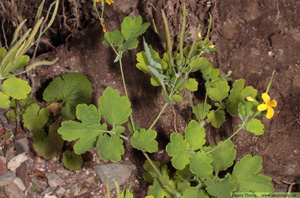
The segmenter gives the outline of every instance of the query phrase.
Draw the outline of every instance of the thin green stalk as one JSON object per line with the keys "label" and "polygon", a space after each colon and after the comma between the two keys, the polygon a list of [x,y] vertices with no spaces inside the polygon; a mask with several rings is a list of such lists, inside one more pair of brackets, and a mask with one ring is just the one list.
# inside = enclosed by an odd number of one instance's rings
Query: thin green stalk
{"label": "thin green stalk", "polygon": [[221,146],[226,142],[236,135],[240,130],[244,128],[245,124],[244,122],[241,127],[236,131],[228,138],[220,144],[215,147],[207,152],[205,153],[208,154],[212,152]]}
{"label": "thin green stalk", "polygon": [[160,112],[152,124],[149,128],[150,129],[152,129],[160,117],[162,113],[163,113],[165,109],[168,105],[170,103],[165,103],[165,104]]}
{"label": "thin green stalk", "polygon": [[[206,107],[208,94],[207,93],[207,89],[206,92],[203,108],[202,117],[200,124],[201,123],[205,122],[204,121],[204,115]],[[205,89],[206,89],[206,88],[205,87]]]}
{"label": "thin green stalk", "polygon": [[243,122],[243,124],[239,127],[240,128],[236,130],[238,131],[236,131],[228,138],[220,144],[215,147],[207,152],[206,153],[208,154],[212,152],[223,145],[224,143],[231,139],[242,129],[246,126],[246,124],[256,117],[260,112],[257,113],[249,120],[245,122]]}
{"label": "thin green stalk", "polygon": [[175,194],[178,198],[179,192],[177,192],[177,190],[172,187],[169,183],[163,176],[157,168],[153,163],[152,161],[147,154],[148,153],[143,152],[144,155],[147,159],[158,175],[160,179],[164,180],[163,181],[174,194],[174,196]]}
{"label": "thin green stalk", "polygon": [[[119,59],[120,69],[123,83],[125,94],[127,98],[129,98],[128,95],[126,84],[124,75],[122,63],[121,59]],[[131,123],[133,131],[135,131],[135,128],[133,120],[132,114],[130,114],[130,120],[132,124]]]}
{"label": "thin green stalk", "polygon": [[189,176],[185,179],[181,189],[180,194],[182,194],[184,190],[185,190],[188,183],[189,182],[192,175],[191,172],[187,175]]}
{"label": "thin green stalk", "polygon": [[[193,111],[194,111],[194,107],[195,108],[193,104],[193,102],[190,95],[190,93],[187,89],[187,95],[188,99]],[[196,117],[199,123],[201,123],[201,121],[197,115]]]}

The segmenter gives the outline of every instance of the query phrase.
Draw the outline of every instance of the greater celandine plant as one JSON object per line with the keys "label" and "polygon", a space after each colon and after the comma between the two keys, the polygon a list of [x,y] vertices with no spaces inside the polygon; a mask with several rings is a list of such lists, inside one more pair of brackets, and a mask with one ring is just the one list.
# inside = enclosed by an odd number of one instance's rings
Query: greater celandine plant
{"label": "greater celandine plant", "polygon": [[[133,147],[143,152],[147,160],[144,165],[145,172],[143,176],[146,181],[152,183],[148,190],[148,197],[162,198],[181,197],[187,198],[196,197],[207,197],[229,198],[232,193],[243,192],[265,192],[270,193],[274,191],[270,178],[259,173],[262,168],[262,157],[247,155],[234,164],[236,152],[231,138],[243,129],[261,136],[264,132],[264,125],[256,118],[266,112],[266,116],[269,120],[274,114],[273,108],[277,106],[277,102],[270,99],[268,93],[271,83],[270,82],[265,93],[261,97],[253,87],[245,85],[244,79],[237,79],[230,88],[228,81],[231,81],[230,74],[221,75],[219,69],[213,68],[211,63],[206,60],[202,55],[216,50],[215,46],[210,43],[208,36],[202,39],[199,26],[191,45],[184,46],[186,19],[186,9],[184,5],[180,36],[171,39],[167,18],[162,10],[162,14],[165,25],[165,35],[161,34],[154,25],[154,29],[166,44],[162,57],[143,38],[144,51],[137,53],[137,68],[151,75],[150,81],[152,86],[162,86],[162,95],[166,100],[160,112],[149,128],[142,128],[135,123],[132,116],[131,102],[128,97],[125,79],[123,72],[122,59],[124,52],[137,48],[139,42],[137,38],[145,32],[150,24],[142,22],[141,16],[133,18],[125,17],[121,25],[121,30],[105,31],[103,45],[111,47],[116,55],[115,62],[119,62],[125,92],[125,96],[120,96],[119,91],[109,87],[105,89],[102,96],[98,99],[98,107],[94,105],[80,104],[76,106],[76,116],[79,121],[64,121],[58,131],[64,140],[71,141],[77,140],[74,146],[75,154],[81,154],[97,147],[100,158],[106,161],[119,162],[125,151],[123,141],[129,141]],[[168,105],[171,105],[176,102],[182,103],[184,99],[182,95],[186,95],[192,107],[196,120],[191,120],[185,129],[184,136],[175,132],[171,134],[170,141],[166,147],[166,151],[171,158],[172,166],[176,169],[176,173],[171,173],[166,164],[157,161],[153,161],[149,158],[148,153],[158,152],[157,132],[152,129]],[[224,141],[220,141],[216,146],[212,145],[205,146],[205,127],[207,122],[218,129],[225,121],[226,112],[234,117],[238,117],[241,121],[236,131]],[[189,73],[201,71],[205,84],[205,99],[203,103],[194,104],[190,94],[198,90],[198,83],[196,79],[190,77]],[[131,137],[124,136],[125,124],[132,133]],[[134,197],[127,190],[128,197]],[[232,172],[227,169],[234,165]],[[102,116],[106,122],[101,122]],[[210,26],[206,34],[209,35]]]}

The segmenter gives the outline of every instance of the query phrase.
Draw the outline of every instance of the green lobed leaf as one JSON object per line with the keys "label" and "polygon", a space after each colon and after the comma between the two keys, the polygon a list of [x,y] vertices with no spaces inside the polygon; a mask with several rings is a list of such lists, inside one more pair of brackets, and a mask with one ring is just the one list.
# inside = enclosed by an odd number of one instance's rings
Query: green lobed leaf
{"label": "green lobed leaf", "polygon": [[175,94],[171,97],[173,100],[180,101],[178,102],[183,103],[184,102],[182,97],[180,95],[176,94]]}
{"label": "green lobed leaf", "polygon": [[250,117],[254,116],[258,111],[257,109],[258,103],[255,101],[246,101],[244,102],[245,104],[245,109],[247,113],[247,116]]}
{"label": "green lobed leaf", "polygon": [[40,106],[35,103],[28,107],[23,115],[23,118],[24,126],[30,130],[39,130],[43,128],[46,124],[49,119],[50,113],[50,112],[48,109],[44,108],[40,108]]}
{"label": "green lobed leaf", "polygon": [[14,109],[10,109],[12,110],[7,111],[5,115],[8,119],[10,123],[13,122],[17,121],[16,120],[16,113]]}
{"label": "green lobed leaf", "polygon": [[117,162],[121,160],[121,154],[122,156],[125,152],[123,144],[123,140],[118,136],[116,135],[110,136],[106,134],[100,136],[97,142],[98,153],[101,159],[105,160],[106,161],[110,160],[113,162]]}
{"label": "green lobed leaf", "polygon": [[191,173],[190,166],[188,165],[182,170],[176,170],[176,175],[183,180],[190,180],[190,178],[194,175]]}
{"label": "green lobed leaf", "polygon": [[25,99],[30,92],[31,91],[31,87],[29,86],[27,81],[14,77],[12,77],[4,81],[1,87],[2,91],[7,95],[15,99],[21,100],[19,99]]}
{"label": "green lobed leaf", "polygon": [[185,130],[185,137],[188,142],[189,142],[191,150],[193,151],[196,150],[201,149],[202,147],[205,143],[206,142],[205,137],[205,129],[202,127],[200,127],[198,122],[194,120],[192,120],[188,125]]}
{"label": "green lobed leaf", "polygon": [[251,97],[255,98],[256,94],[257,94],[257,90],[250,86],[248,86],[244,88],[245,80],[243,79],[238,79],[240,80],[236,80],[231,90],[230,91],[230,95],[228,96],[226,108],[229,113],[233,116],[238,116],[238,107],[240,102],[244,101],[247,96],[251,96]]}
{"label": "green lobed leaf", "polygon": [[190,168],[193,173],[197,175],[197,177],[202,178],[206,178],[213,174],[213,168],[211,164],[213,160],[212,156],[209,154],[207,154],[199,151],[195,154],[194,154],[190,160]]}
{"label": "green lobed leaf", "polygon": [[230,91],[230,95],[228,96],[228,100],[231,101],[240,100],[241,98],[241,91],[242,91],[244,87],[245,81],[244,79],[238,79],[240,80],[236,80],[233,85],[231,90]]}
{"label": "green lobed leaf", "polygon": [[219,172],[225,170],[231,166],[232,166],[236,157],[236,150],[234,149],[234,145],[231,140],[227,140],[226,142],[220,141],[217,146],[217,147],[219,147],[210,153],[212,155],[213,159],[212,165],[216,174],[217,176]]}
{"label": "green lobed leaf", "polygon": [[220,128],[220,127],[225,121],[225,112],[223,110],[219,110],[215,111],[216,110],[211,110],[207,116],[206,122],[210,123],[216,128]]}
{"label": "green lobed leaf", "polygon": [[131,139],[130,140],[133,147],[144,152],[147,152],[152,153],[157,151],[158,149],[158,144],[156,140],[155,139],[157,135],[156,131],[152,130],[141,129],[136,131],[135,131]]}
{"label": "green lobed leaf", "polygon": [[211,82],[212,82],[216,81],[220,79],[220,74],[219,76],[220,70],[218,69],[212,68],[212,69],[207,75],[207,76]]}
{"label": "green lobed leaf", "polygon": [[137,53],[136,57],[137,61],[136,67],[140,70],[144,72],[145,73],[150,73],[150,71],[147,66],[150,65],[150,64],[147,58],[146,52],[142,51],[142,52]]}
{"label": "green lobed leaf", "polygon": [[256,135],[263,135],[264,133],[264,126],[261,122],[261,121],[255,118],[251,119],[246,125],[246,130],[255,134]]}
{"label": "green lobed leaf", "polygon": [[119,51],[123,51],[130,50],[137,48],[138,46],[139,41],[137,39],[133,39],[128,41],[127,42],[121,45],[120,46],[118,49]]}
{"label": "green lobed leaf", "polygon": [[120,198],[134,198],[132,192],[131,194],[129,190],[123,190],[123,191]]}
{"label": "green lobed leaf", "polygon": [[58,156],[63,146],[64,142],[60,134],[57,133],[58,127],[59,129],[59,124],[57,123],[52,123],[49,127],[49,132],[47,133],[41,129],[33,131],[33,146],[35,150],[38,154],[46,159],[50,159],[50,158]]}
{"label": "green lobed leaf", "polygon": [[208,194],[202,189],[199,189],[195,187],[188,187],[190,188],[186,188],[183,192],[183,194],[181,198],[209,198]]}
{"label": "green lobed leaf", "polygon": [[190,157],[193,155],[189,152],[190,150],[190,149],[188,141],[183,139],[182,135],[178,133],[172,133],[170,137],[170,143],[167,144],[166,150],[168,154],[168,155],[172,157],[171,161],[173,166],[177,169],[182,170],[188,163],[189,165]]}
{"label": "green lobed leaf", "polygon": [[[153,48],[146,43],[145,39],[143,39],[144,48],[146,53],[146,54],[149,64],[150,65],[157,69],[162,70],[163,68],[162,64],[160,62],[161,62],[162,62],[162,61],[159,56],[157,52],[153,50]],[[158,59],[159,61],[160,59],[160,61],[159,63]]]}
{"label": "green lobed leaf", "polygon": [[262,158],[258,156],[245,155],[240,161],[235,164],[232,174],[237,180],[237,188],[235,192],[273,192],[274,188],[271,183],[272,179],[269,177],[265,176],[261,174],[258,174],[262,168]]}
{"label": "green lobed leaf", "polygon": [[228,92],[230,88],[227,81],[222,80],[218,80],[218,81],[212,83],[206,82],[205,84],[207,91],[208,96],[209,96],[212,100],[220,102],[228,96]]}
{"label": "green lobed leaf", "polygon": [[21,107],[26,107],[30,106],[30,105],[35,103],[35,102],[30,95],[26,95],[28,96],[24,99],[21,99],[19,104],[20,104]]}
{"label": "green lobed leaf", "polygon": [[77,106],[76,111],[77,117],[81,122],[68,121],[64,121],[58,131],[62,136],[63,139],[69,141],[73,141],[78,139],[74,146],[74,152],[77,154],[81,154],[87,151],[89,151],[95,148],[97,138],[107,130],[107,124],[100,124],[101,116],[97,109],[94,105],[81,104]]}
{"label": "green lobed leaf", "polygon": [[102,42],[103,45],[106,46],[118,46],[122,44],[123,44],[124,40],[124,38],[121,33],[120,31],[116,30],[112,32],[106,32],[104,36],[104,40]]}
{"label": "green lobed leaf", "polygon": [[[233,177],[228,173],[225,177],[224,179],[219,179],[215,177],[207,179],[205,183],[206,187],[206,191],[211,195],[218,198],[226,198],[231,197],[231,193],[236,189],[236,179]],[[244,192],[249,192],[247,191],[246,191]]]}
{"label": "green lobed leaf", "polygon": [[[144,172],[143,177],[146,182],[153,183],[154,179],[159,177],[157,173],[154,169],[153,167],[148,160],[146,160],[143,166],[145,173]],[[157,161],[152,161],[152,162],[160,172],[164,178],[165,177],[168,181],[169,179],[169,171],[167,165],[161,162]]]}
{"label": "green lobed leaf", "polygon": [[115,90],[109,87],[107,87],[98,101],[99,109],[100,112],[108,123],[113,126],[121,125],[128,121],[128,117],[130,116],[132,112],[131,108],[131,104],[128,98],[125,96],[120,97],[120,94],[118,90]]}
{"label": "green lobed leaf", "polygon": [[212,68],[208,65],[211,65],[211,63],[207,61],[207,59],[203,57],[200,57],[200,58],[192,60],[190,64],[190,66],[191,72],[195,72],[199,70],[202,70],[208,68]]}
{"label": "green lobed leaf", "polygon": [[142,17],[140,16],[138,16],[132,19],[129,17],[125,17],[121,25],[121,30],[122,34],[126,40],[127,41],[134,39],[136,39],[136,38],[144,33],[150,24],[148,23],[146,23],[142,24]]}
{"label": "green lobed leaf", "polygon": [[147,193],[147,195],[151,195],[155,197],[156,198],[173,198],[174,196],[165,188],[165,184],[164,183],[160,181],[156,178],[157,179],[154,179],[153,185],[149,186]]}
{"label": "green lobed leaf", "polygon": [[10,101],[11,103],[10,98],[8,95],[7,95],[1,92],[0,93],[0,108],[9,108],[10,106]]}
{"label": "green lobed leaf", "polygon": [[240,96],[240,100],[244,100],[245,98],[249,96],[253,98],[255,98],[257,94],[257,90],[251,86],[248,86],[244,88],[241,92]]}
{"label": "green lobed leaf", "polygon": [[77,154],[73,151],[66,150],[63,154],[63,159],[62,159],[64,166],[65,167],[69,170],[71,171],[78,170],[80,169],[83,163],[83,161],[82,156]]}
{"label": "green lobed leaf", "polygon": [[28,63],[30,59],[30,57],[26,55],[22,55],[20,59],[13,65],[7,69],[7,72],[10,73],[21,68],[25,67]]}
{"label": "green lobed leaf", "polygon": [[197,83],[196,79],[192,78],[188,78],[190,79],[184,84],[185,88],[191,91],[197,91],[198,89],[198,81]]}
{"label": "green lobed leaf", "polygon": [[154,76],[153,75],[150,79],[151,85],[154,86],[160,86],[161,84],[159,80]]}
{"label": "green lobed leaf", "polygon": [[65,118],[70,119],[74,119],[76,116],[76,106],[79,104],[88,104],[90,103],[93,90],[90,82],[86,77],[79,73],[68,73],[60,77],[56,77],[47,87],[44,91],[43,95],[43,99],[48,102],[57,102],[63,100],[66,104],[62,110],[62,114]]}
{"label": "green lobed leaf", "polygon": [[206,103],[201,103],[197,104],[193,109],[193,112],[199,120],[205,119],[208,114],[210,109],[211,109],[211,105]]}

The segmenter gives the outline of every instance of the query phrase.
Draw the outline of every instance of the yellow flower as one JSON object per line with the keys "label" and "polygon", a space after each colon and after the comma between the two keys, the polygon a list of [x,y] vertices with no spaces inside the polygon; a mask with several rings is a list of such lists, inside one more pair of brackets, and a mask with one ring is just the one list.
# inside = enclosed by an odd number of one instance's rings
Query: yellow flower
{"label": "yellow flower", "polygon": [[262,96],[262,98],[265,104],[261,104],[257,107],[258,111],[263,111],[267,110],[266,118],[270,119],[274,116],[274,112],[273,107],[274,109],[277,105],[277,102],[274,98],[271,102],[270,97],[267,93],[263,93]]}
{"label": "yellow flower", "polygon": [[[105,0],[106,3],[110,5],[113,3],[116,3],[112,0]],[[96,2],[101,2],[103,0],[96,0]]]}
{"label": "yellow flower", "polygon": [[255,99],[250,96],[249,96],[245,98],[247,99],[247,100],[251,102],[256,101]]}

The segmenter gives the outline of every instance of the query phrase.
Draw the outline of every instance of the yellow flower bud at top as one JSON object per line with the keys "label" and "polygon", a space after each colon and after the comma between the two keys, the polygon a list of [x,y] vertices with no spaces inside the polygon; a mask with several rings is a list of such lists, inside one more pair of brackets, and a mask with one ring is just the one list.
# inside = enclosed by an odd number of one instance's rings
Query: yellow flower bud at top
{"label": "yellow flower bud at top", "polygon": [[251,102],[256,100],[250,96],[249,96],[245,98],[247,99],[247,100]]}
{"label": "yellow flower bud at top", "polygon": [[200,32],[198,34],[199,39],[200,38],[202,37],[202,36]]}
{"label": "yellow flower bud at top", "polygon": [[215,46],[214,45],[210,45],[209,48],[215,48]]}

